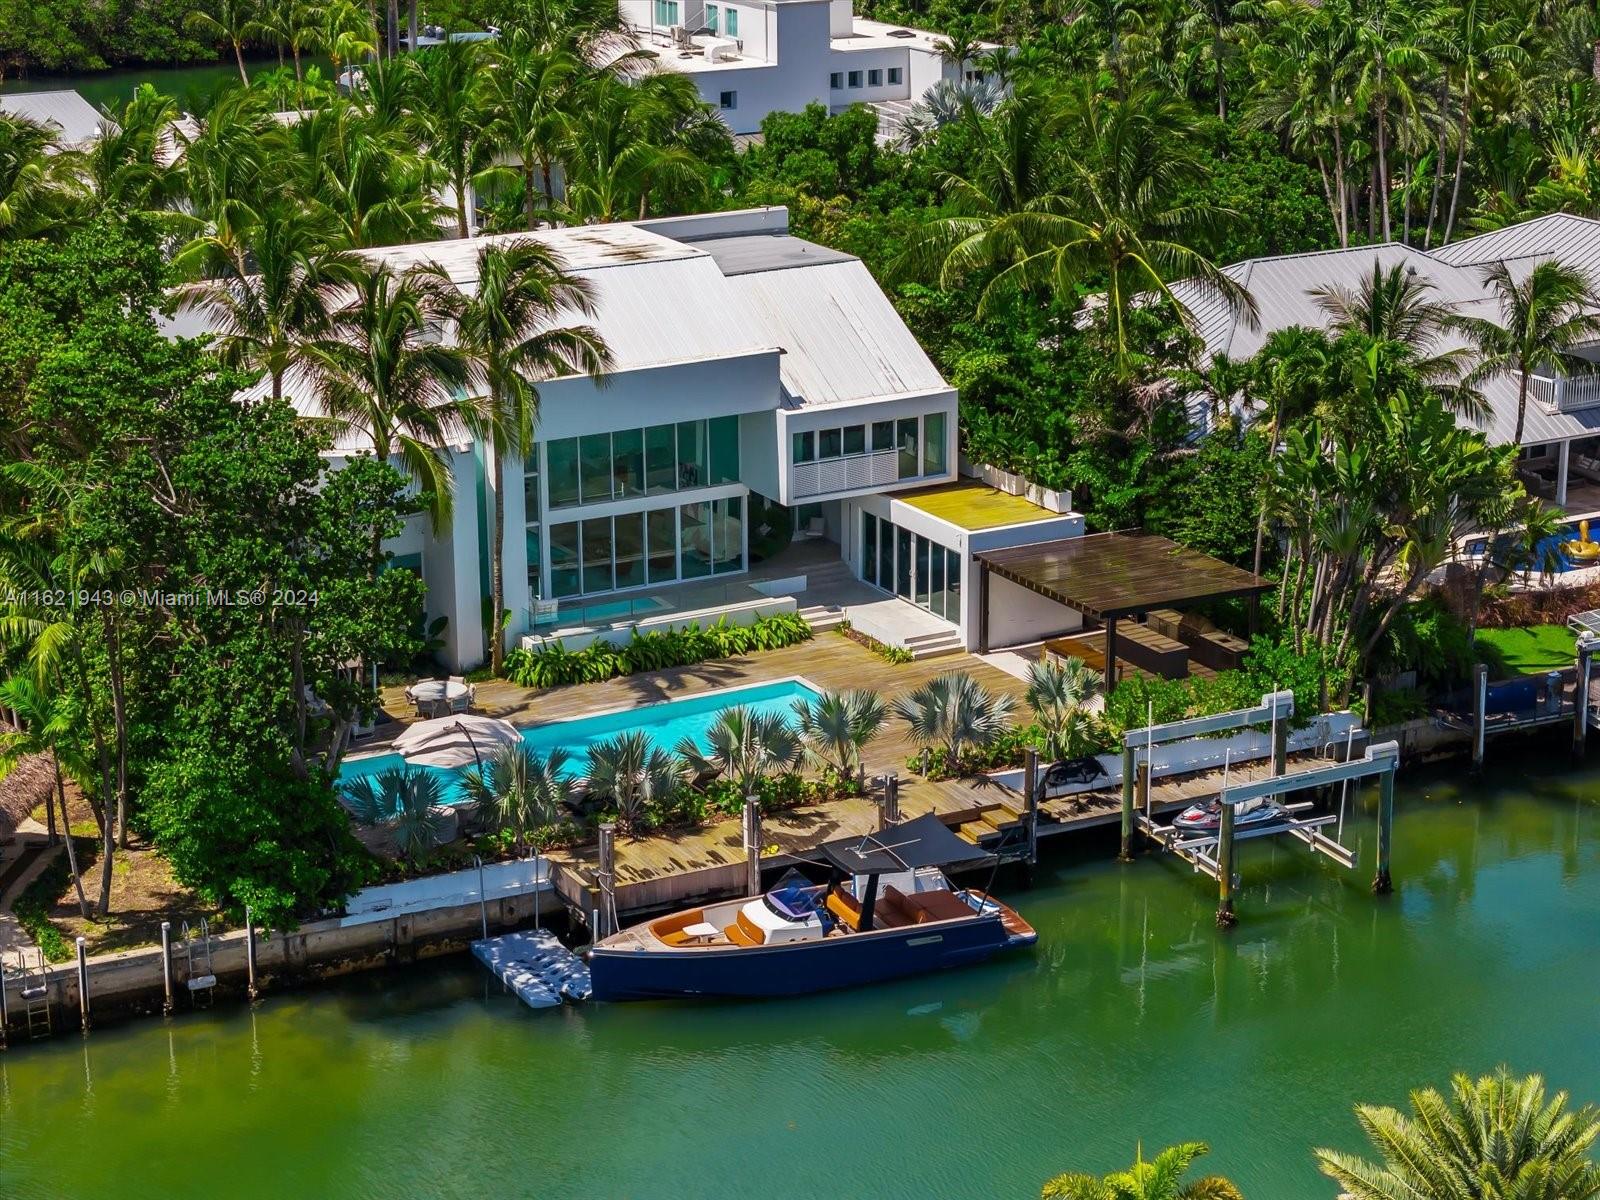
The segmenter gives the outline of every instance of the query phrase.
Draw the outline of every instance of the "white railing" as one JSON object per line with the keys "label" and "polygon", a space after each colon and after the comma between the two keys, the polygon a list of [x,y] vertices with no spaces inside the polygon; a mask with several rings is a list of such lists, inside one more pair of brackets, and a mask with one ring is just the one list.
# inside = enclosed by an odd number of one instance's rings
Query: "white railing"
{"label": "white railing", "polygon": [[1553,376],[1535,375],[1530,378],[1530,393],[1535,400],[1554,412],[1572,412],[1600,406],[1600,374],[1584,374],[1580,375],[1559,375]]}
{"label": "white railing", "polygon": [[791,497],[800,498],[877,486],[898,482],[898,450],[892,449],[864,454],[793,464]]}

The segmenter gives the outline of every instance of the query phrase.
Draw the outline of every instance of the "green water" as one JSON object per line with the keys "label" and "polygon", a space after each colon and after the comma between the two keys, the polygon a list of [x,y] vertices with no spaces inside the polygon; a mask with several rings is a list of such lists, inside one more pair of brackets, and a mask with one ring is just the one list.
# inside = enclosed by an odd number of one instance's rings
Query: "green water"
{"label": "green water", "polygon": [[[185,109],[192,109],[201,98],[208,96],[223,86],[237,86],[239,82],[237,67],[231,61],[224,63],[169,67],[142,67],[77,74],[39,75],[0,81],[0,93],[60,90],[77,90],[95,107],[108,104],[118,108],[131,97],[139,83],[150,82],[164,93],[174,96]],[[274,62],[252,64],[252,75],[257,68],[276,65]]]}
{"label": "green water", "polygon": [[502,995],[469,963],[371,976],[327,991],[272,995],[261,1006],[120,1027],[0,1054],[0,1192],[10,1200],[40,1197],[663,1197],[1028,1197],[1056,1170],[1116,1168],[1145,1146],[1201,1137],[1214,1145],[1209,1165],[1233,1176],[1252,1200],[1326,1200],[1332,1189],[1312,1168],[1311,1146],[1363,1147],[1350,1108],[1357,1100],[1401,1102],[1407,1087],[1504,1062],[1600,1101],[1600,807],[1600,772],[1548,776],[1525,764],[1476,786],[1423,778],[1401,787],[1393,898],[1370,897],[1372,811],[1365,807],[1346,835],[1361,844],[1363,866],[1349,874],[1290,845],[1246,844],[1240,928],[1218,934],[1211,885],[1160,860],[1116,868],[1102,843],[1048,860],[1033,891],[1008,890],[1042,935],[1036,951],[970,970],[845,995],[758,1004],[596,1006],[533,1014]]}

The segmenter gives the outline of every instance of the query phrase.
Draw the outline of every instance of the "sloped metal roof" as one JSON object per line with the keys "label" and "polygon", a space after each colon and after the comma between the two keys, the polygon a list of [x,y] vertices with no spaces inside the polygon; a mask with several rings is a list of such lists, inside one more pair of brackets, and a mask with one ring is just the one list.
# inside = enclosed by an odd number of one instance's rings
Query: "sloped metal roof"
{"label": "sloped metal roof", "polygon": [[1450,244],[1430,252],[1440,262],[1458,266],[1485,265],[1490,263],[1528,258],[1557,257],[1565,264],[1592,274],[1600,267],[1600,220],[1558,212]]}
{"label": "sloped metal roof", "polygon": [[768,342],[783,349],[780,369],[784,392],[793,407],[815,407],[944,391],[949,387],[863,263],[852,258],[832,263],[738,275],[728,281],[740,303],[746,305]]}
{"label": "sloped metal roof", "polygon": [[77,148],[99,138],[102,115],[80,94],[73,90],[48,91],[0,94],[0,111],[58,129],[61,142],[68,148]]}

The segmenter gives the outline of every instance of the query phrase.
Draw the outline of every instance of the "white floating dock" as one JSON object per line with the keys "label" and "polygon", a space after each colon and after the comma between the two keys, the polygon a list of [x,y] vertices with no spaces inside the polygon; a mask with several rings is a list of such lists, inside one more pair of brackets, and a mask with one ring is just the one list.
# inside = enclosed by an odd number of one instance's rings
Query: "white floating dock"
{"label": "white floating dock", "polygon": [[588,1000],[591,991],[589,967],[548,930],[536,929],[476,940],[471,945],[472,954],[530,1007],[538,1009],[558,1006],[564,1001]]}

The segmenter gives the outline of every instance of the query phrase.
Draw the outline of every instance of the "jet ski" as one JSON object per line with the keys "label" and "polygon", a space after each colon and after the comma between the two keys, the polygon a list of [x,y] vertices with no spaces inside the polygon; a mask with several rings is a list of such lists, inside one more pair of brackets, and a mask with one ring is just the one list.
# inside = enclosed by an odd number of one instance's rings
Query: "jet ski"
{"label": "jet ski", "polygon": [[[1190,805],[1174,819],[1174,827],[1179,831],[1191,833],[1216,833],[1221,827],[1221,803],[1213,799]],[[1270,824],[1288,819],[1287,811],[1276,800],[1264,799],[1245,802],[1236,806],[1234,827],[1236,831]]]}

